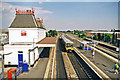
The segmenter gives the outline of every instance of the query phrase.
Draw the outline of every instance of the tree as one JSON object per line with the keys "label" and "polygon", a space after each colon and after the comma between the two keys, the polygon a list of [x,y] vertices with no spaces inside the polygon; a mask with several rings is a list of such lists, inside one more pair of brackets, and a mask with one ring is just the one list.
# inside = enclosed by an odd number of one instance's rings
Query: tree
{"label": "tree", "polygon": [[97,40],[98,38],[99,37],[95,34],[93,34],[93,39]]}
{"label": "tree", "polygon": [[72,31],[68,30],[66,31],[70,33]]}
{"label": "tree", "polygon": [[114,42],[115,36],[115,32],[113,32],[112,39],[112,44],[114,44],[115,40]]}
{"label": "tree", "polygon": [[79,30],[74,30],[74,34],[78,35],[79,34]]}
{"label": "tree", "polygon": [[58,35],[58,32],[55,30],[49,30],[48,33],[49,33],[49,37],[54,37]]}
{"label": "tree", "polygon": [[111,40],[110,41],[111,37],[110,39],[111,35],[111,34],[106,33],[104,34],[105,36],[105,42],[110,42]]}
{"label": "tree", "polygon": [[46,37],[49,37],[48,32],[46,32]]}
{"label": "tree", "polygon": [[105,34],[103,32],[102,34],[102,41],[105,41],[104,37],[105,39]]}
{"label": "tree", "polygon": [[85,40],[86,36],[84,33],[83,33],[82,32],[81,38],[84,38]]}
{"label": "tree", "polygon": [[117,32],[115,35],[115,45],[117,46],[118,41],[117,38]]}

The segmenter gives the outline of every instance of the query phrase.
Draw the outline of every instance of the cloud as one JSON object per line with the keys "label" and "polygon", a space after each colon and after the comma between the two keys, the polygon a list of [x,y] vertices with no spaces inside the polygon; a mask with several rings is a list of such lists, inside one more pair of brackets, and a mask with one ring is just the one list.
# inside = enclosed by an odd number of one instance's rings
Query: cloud
{"label": "cloud", "polygon": [[[7,3],[0,3],[0,13],[1,11],[0,16],[3,16],[1,17],[0,18],[0,23],[1,21],[3,25],[2,26],[4,26],[4,28],[7,28],[13,20],[15,16],[15,8],[19,9],[20,10],[31,10],[33,8],[35,11],[35,16],[40,17],[41,14],[50,14],[54,12],[48,10],[44,10],[42,7],[38,7],[24,6],[20,6],[14,5]],[[2,5],[2,6],[1,7],[1,5]],[[2,13],[2,14],[1,15],[1,13]],[[0,26],[1,26],[1,25],[0,25]]]}
{"label": "cloud", "polygon": [[44,3],[42,1],[38,1],[39,5],[40,4]]}
{"label": "cloud", "polygon": [[50,14],[54,12],[48,10],[44,10],[40,7],[33,7],[33,9],[34,9],[36,14],[48,14],[46,13]]}
{"label": "cloud", "polygon": [[45,0],[47,2],[50,0]]}
{"label": "cloud", "polygon": [[43,0],[37,1],[37,0],[34,2],[39,2],[37,3],[42,4],[44,2],[53,2],[50,0]]}
{"label": "cloud", "polygon": [[36,14],[44,14],[48,13],[49,14],[54,13],[51,11],[42,9],[42,7],[37,7],[23,6],[14,6],[8,3],[1,3],[0,4],[2,4],[2,11],[8,11],[13,13],[14,11],[15,13],[15,8],[19,9],[20,10],[29,10],[33,8],[35,10]]}
{"label": "cloud", "polygon": [[3,2],[119,2],[120,0],[3,0]]}

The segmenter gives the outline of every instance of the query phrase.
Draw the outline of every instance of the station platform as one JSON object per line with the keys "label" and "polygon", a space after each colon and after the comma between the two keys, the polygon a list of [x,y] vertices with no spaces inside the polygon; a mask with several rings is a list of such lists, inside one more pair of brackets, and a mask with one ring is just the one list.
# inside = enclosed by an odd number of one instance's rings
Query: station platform
{"label": "station platform", "polygon": [[[94,40],[93,41],[107,46],[108,46],[114,49],[114,51],[118,50],[120,48],[115,46],[114,46],[111,44],[105,42]],[[77,39],[81,40],[82,41],[84,40],[82,38],[78,38],[78,36],[71,34],[67,34],[67,36]],[[93,39],[86,38],[91,41]]]}
{"label": "station platform", "polygon": [[[103,45],[110,46],[108,47],[114,48],[115,51],[120,48],[115,46],[114,46],[111,44],[105,42],[94,40],[93,41]],[[91,40],[93,39],[88,39],[88,38],[86,39]]]}
{"label": "station platform", "polygon": [[[99,53],[95,51],[95,55],[93,59],[92,52],[89,50],[90,51],[78,49],[80,48],[77,46],[80,46],[78,41],[76,40],[74,40],[74,47],[78,47],[76,48],[85,56],[94,64],[100,69],[107,75],[112,79],[117,80],[118,78],[119,76],[120,78],[120,75],[118,74],[114,74],[114,65],[115,63],[109,59]],[[71,38],[75,38],[78,39],[78,37],[77,36],[69,35],[73,37]],[[71,40],[73,39],[68,38]],[[80,40],[80,39],[79,38],[79,40]]]}
{"label": "station platform", "polygon": [[117,79],[119,75],[120,74],[114,74],[114,65],[115,63],[109,59],[103,56],[97,52],[95,52],[94,58],[92,55],[91,51],[84,50],[78,49],[83,55],[84,55],[93,63],[99,68],[107,75],[112,79]]}
{"label": "station platform", "polygon": [[27,79],[31,79],[29,78],[36,79],[43,79],[44,77],[44,73],[45,75],[46,67],[49,59],[49,55],[50,51],[49,53],[50,49],[51,48],[44,48],[44,49],[41,54],[42,54],[43,57],[41,59],[40,57],[36,65],[33,65],[35,66],[30,68],[32,69],[28,72],[25,72],[21,74],[18,76],[18,80],[24,79],[22,80]]}

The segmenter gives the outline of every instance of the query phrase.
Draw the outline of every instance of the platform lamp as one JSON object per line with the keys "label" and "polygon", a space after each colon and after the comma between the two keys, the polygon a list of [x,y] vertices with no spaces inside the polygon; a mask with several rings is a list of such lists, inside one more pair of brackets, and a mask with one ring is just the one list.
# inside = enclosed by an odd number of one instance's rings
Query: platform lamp
{"label": "platform lamp", "polygon": [[95,52],[95,42],[93,40],[94,35],[92,35],[92,40],[94,47],[93,53],[92,56],[94,56]]}

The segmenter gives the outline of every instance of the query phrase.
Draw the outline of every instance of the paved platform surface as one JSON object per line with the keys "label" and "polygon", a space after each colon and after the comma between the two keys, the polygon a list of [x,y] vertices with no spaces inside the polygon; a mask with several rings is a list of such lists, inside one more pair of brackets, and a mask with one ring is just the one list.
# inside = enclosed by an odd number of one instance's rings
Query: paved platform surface
{"label": "paved platform surface", "polygon": [[[119,75],[120,78],[120,74],[114,74],[114,68],[113,68],[115,63],[109,59],[101,55],[100,53],[96,52],[95,51],[95,55],[94,59],[93,59],[91,51],[84,51],[79,49],[79,51],[80,51],[92,62],[106,74],[111,78],[113,79],[117,79]],[[79,46],[79,42],[75,40],[72,42],[74,42],[74,46],[77,47]],[[77,38],[77,37],[72,36],[72,37]]]}
{"label": "paved platform surface", "polygon": [[49,49],[51,48],[44,48],[43,53],[42,51],[42,55],[45,57],[39,59],[37,65],[30,70],[29,72],[25,72],[18,76],[18,79],[27,79],[25,78],[38,79],[39,78],[40,79],[44,78],[44,75],[46,68],[49,58]]}
{"label": "paved platform surface", "polygon": [[[62,52],[63,59],[65,64],[65,68],[67,73],[67,77],[68,79],[72,79],[76,78],[77,80],[78,77],[71,62],[68,56],[69,53],[65,52]],[[82,74],[83,74],[83,73],[82,72]]]}
{"label": "paved platform surface", "polygon": [[118,78],[118,74],[114,74],[114,67],[113,69],[114,65],[114,62],[113,62],[107,58],[103,56],[97,52],[95,52],[95,54],[94,59],[91,52],[92,51],[84,51],[79,49],[79,51],[80,51],[92,62],[106,74],[111,78],[113,79]]}

